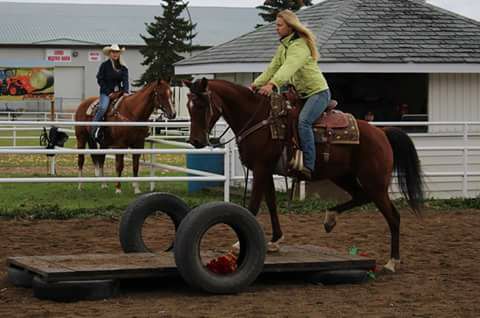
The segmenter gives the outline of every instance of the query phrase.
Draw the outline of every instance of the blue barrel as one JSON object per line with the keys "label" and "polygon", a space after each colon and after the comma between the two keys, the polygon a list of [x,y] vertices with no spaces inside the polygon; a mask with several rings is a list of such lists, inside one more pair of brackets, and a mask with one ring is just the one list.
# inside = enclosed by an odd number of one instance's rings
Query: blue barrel
{"label": "blue barrel", "polygon": [[[187,168],[192,169],[206,171],[214,173],[223,175],[224,171],[224,154],[187,154],[186,161],[187,159]],[[222,186],[224,182],[220,181],[188,181],[188,192],[195,192],[209,187]]]}

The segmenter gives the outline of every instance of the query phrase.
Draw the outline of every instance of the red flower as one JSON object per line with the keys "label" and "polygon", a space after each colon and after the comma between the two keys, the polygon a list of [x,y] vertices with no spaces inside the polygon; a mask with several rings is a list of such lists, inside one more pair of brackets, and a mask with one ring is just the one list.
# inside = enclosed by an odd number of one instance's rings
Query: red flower
{"label": "red flower", "polygon": [[237,263],[237,257],[232,253],[230,252],[226,254],[226,255],[218,257],[217,259],[213,259],[206,265],[209,270],[215,273],[220,274],[227,274],[232,273],[236,271],[238,266]]}

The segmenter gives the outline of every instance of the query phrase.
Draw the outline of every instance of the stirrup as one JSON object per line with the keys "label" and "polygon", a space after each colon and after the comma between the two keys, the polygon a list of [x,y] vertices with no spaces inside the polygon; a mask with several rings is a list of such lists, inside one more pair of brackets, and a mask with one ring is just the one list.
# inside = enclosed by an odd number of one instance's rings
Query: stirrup
{"label": "stirrup", "polygon": [[293,157],[289,164],[293,170],[300,171],[304,168],[303,161],[303,153],[302,151],[297,149],[294,156]]}
{"label": "stirrup", "polygon": [[303,167],[298,173],[300,177],[300,179],[304,180],[309,181],[312,179],[312,172],[309,168],[305,167]]}

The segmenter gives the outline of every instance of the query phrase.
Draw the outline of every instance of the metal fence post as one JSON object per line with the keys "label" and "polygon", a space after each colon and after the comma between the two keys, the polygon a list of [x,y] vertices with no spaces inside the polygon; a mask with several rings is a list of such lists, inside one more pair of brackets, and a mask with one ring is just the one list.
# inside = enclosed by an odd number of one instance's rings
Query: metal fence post
{"label": "metal fence post", "polygon": [[225,149],[224,158],[224,174],[225,178],[224,185],[224,201],[226,202],[230,202],[230,185],[231,173],[230,169],[231,169],[230,165],[231,151],[231,147],[229,142],[225,146],[224,151]]}
{"label": "metal fence post", "polygon": [[299,184],[299,199],[300,201],[304,201],[306,197],[306,183],[305,181],[301,181]]}
{"label": "metal fence post", "polygon": [[[155,176],[155,169],[154,165],[155,161],[155,154],[150,154],[150,176],[153,177]],[[150,191],[154,191],[155,187],[155,182],[151,181],[153,182],[150,182]],[[151,149],[155,149],[155,142],[151,141],[150,143],[150,147]],[[155,132],[155,128],[154,126],[154,130]]]}
{"label": "metal fence post", "polygon": [[463,162],[463,167],[464,171],[463,178],[463,197],[466,198],[468,197],[468,123],[464,123],[464,137]]}
{"label": "metal fence post", "polygon": [[50,175],[55,176],[56,176],[56,157],[55,155],[51,157],[49,157],[50,161]]}
{"label": "metal fence post", "polygon": [[14,126],[13,129],[13,137],[12,135],[13,141],[13,147],[15,148],[17,146],[16,139],[17,135],[16,130],[16,126]]}

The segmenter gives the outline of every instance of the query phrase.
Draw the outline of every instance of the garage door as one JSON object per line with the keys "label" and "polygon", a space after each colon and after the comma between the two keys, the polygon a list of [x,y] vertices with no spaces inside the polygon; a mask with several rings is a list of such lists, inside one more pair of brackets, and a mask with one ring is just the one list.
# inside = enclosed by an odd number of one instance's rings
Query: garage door
{"label": "garage door", "polygon": [[57,111],[69,112],[74,111],[80,102],[84,97],[84,67],[59,67],[55,66],[55,95],[57,103]]}

